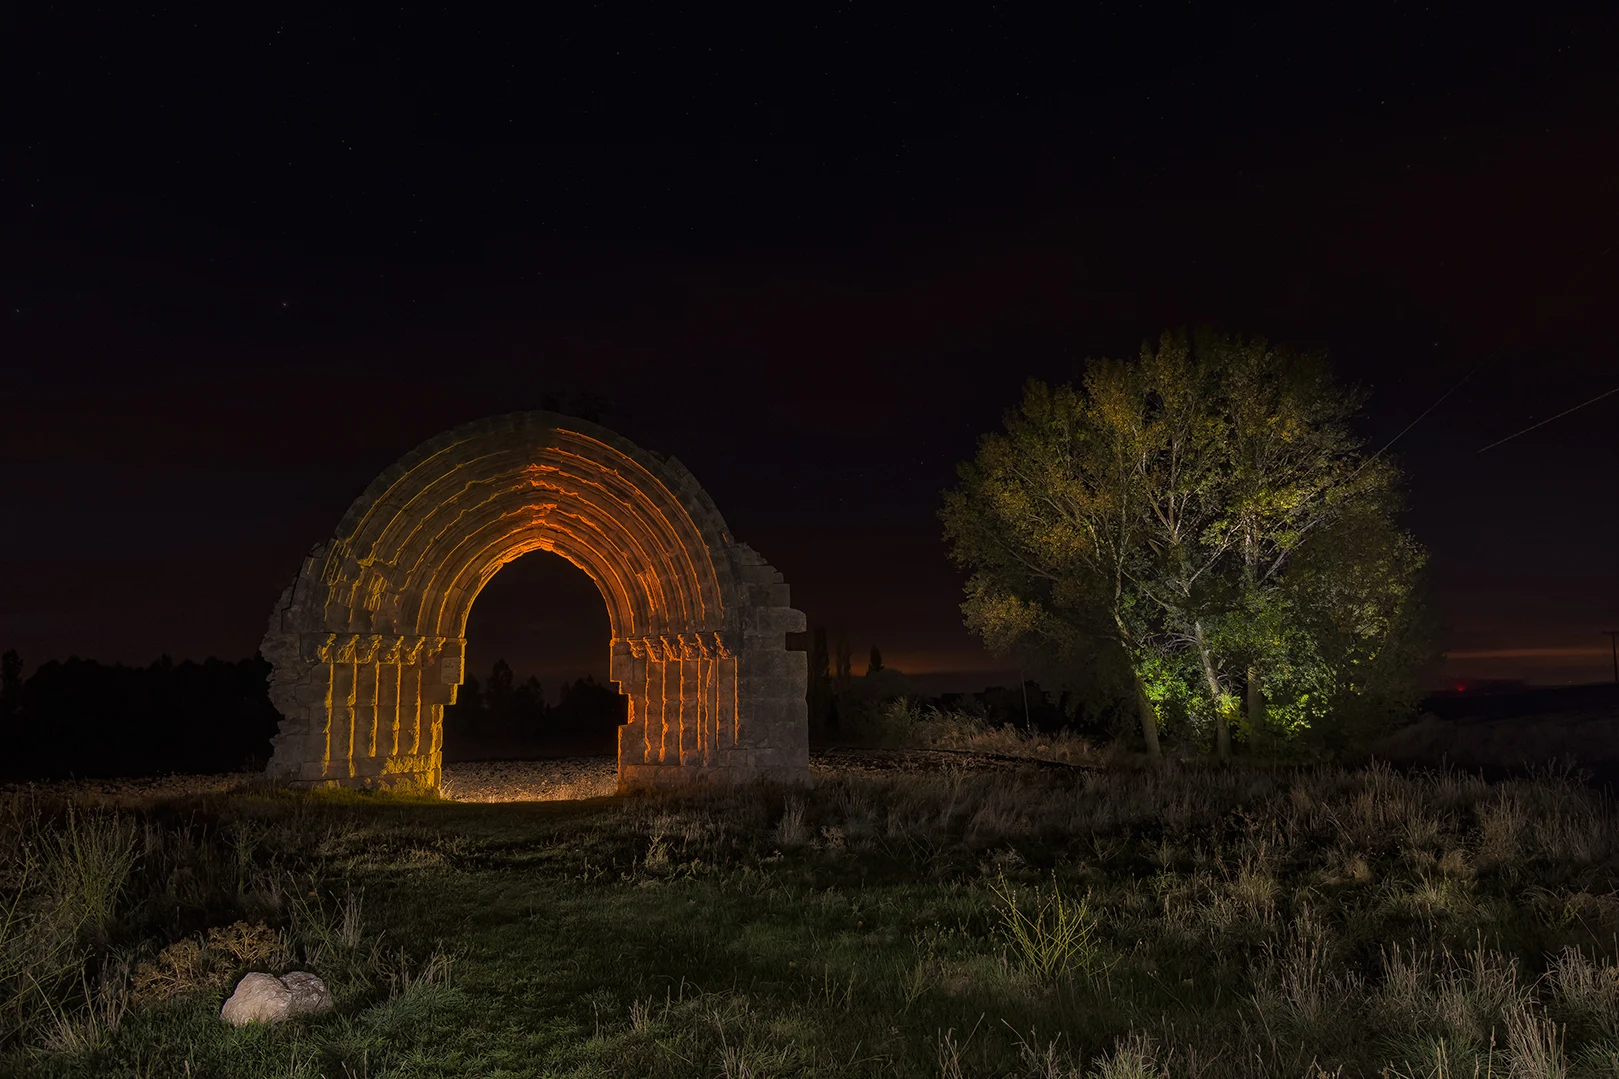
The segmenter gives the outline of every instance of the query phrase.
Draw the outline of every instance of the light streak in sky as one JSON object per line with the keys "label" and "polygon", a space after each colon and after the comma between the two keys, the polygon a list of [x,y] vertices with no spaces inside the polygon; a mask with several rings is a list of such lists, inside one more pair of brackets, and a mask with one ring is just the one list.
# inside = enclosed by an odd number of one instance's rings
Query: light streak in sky
{"label": "light streak in sky", "polygon": [[1483,447],[1477,452],[1481,453],[1528,433],[1571,413],[1619,392],[1619,385],[1607,391],[1515,433]]}

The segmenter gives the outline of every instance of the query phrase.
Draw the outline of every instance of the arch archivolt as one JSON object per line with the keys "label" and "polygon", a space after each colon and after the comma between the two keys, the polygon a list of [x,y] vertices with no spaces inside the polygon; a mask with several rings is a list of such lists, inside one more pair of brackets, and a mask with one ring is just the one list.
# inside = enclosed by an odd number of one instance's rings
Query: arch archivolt
{"label": "arch archivolt", "polygon": [[746,545],[735,542],[718,511],[688,471],[592,424],[539,411],[481,420],[433,438],[384,472],[350,508],[331,539],[314,549],[276,607],[262,649],[272,664],[271,697],[284,715],[269,773],[286,782],[305,785],[437,785],[441,771],[443,711],[464,676],[465,627],[473,601],[503,565],[533,550],[553,551],[588,573],[602,594],[612,628],[611,677],[629,699],[629,722],[619,730],[620,778],[626,786],[676,783],[695,778],[801,777],[807,768],[804,655],[785,649],[785,633],[804,629],[780,575]]}

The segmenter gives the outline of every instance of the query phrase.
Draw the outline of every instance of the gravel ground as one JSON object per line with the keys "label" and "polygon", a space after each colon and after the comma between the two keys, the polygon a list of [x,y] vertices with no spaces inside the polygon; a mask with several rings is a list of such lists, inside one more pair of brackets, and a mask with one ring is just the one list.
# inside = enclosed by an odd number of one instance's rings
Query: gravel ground
{"label": "gravel ground", "polygon": [[578,757],[533,761],[491,761],[451,763],[444,765],[441,792],[445,797],[468,802],[496,802],[583,799],[616,793],[617,763],[613,756]]}

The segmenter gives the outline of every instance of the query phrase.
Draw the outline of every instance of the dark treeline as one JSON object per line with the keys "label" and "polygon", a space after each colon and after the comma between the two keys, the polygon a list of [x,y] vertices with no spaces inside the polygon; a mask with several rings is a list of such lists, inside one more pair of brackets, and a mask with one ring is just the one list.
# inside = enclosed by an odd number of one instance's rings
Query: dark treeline
{"label": "dark treeline", "polygon": [[1042,733],[1069,731],[1102,743],[1110,741],[1133,722],[1133,713],[1106,669],[1086,670],[1071,674],[1065,687],[1054,694],[1032,679],[1011,687],[995,685],[973,693],[949,692],[932,697],[917,693],[903,672],[884,664],[879,647],[871,647],[864,674],[856,674],[846,632],[831,641],[826,627],[816,626],[806,633],[789,635],[789,646],[806,650],[808,671],[806,697],[812,742],[824,745],[860,739],[887,703],[905,697],[923,706],[980,717],[988,727],[1010,725]]}
{"label": "dark treeline", "polygon": [[447,760],[507,759],[575,754],[617,753],[617,727],[627,721],[627,700],[612,688],[597,682],[590,676],[563,684],[556,704],[547,704],[541,682],[532,676],[519,683],[507,662],[500,658],[484,680],[469,675],[458,691],[457,702],[445,709],[444,753]]}
{"label": "dark treeline", "polygon": [[215,772],[263,768],[279,718],[267,695],[268,663],[258,656],[233,662],[215,658],[177,663],[165,656],[145,667],[109,665],[76,657],[46,662],[24,681],[20,657],[12,650],[0,662],[0,723],[7,752],[0,758],[0,775],[9,780],[67,777],[108,777],[190,772]]}
{"label": "dark treeline", "polygon": [[[263,769],[280,719],[267,695],[270,664],[258,656],[233,662],[215,658],[177,662],[166,656],[142,668],[75,658],[47,661],[25,680],[19,655],[10,650],[0,657],[0,728],[7,751],[0,757],[0,779],[11,781],[71,777],[104,778],[180,773],[207,773]],[[445,756],[457,760],[616,752],[616,729],[625,719],[625,698],[589,677],[563,684],[558,702],[547,705],[537,679],[516,682],[509,666],[501,660],[486,679],[469,678],[445,716]]]}
{"label": "dark treeline", "polygon": [[[175,662],[166,656],[142,668],[75,658],[47,661],[25,680],[20,659],[14,650],[0,657],[0,726],[8,751],[0,757],[0,779],[93,778],[263,769],[280,718],[266,695],[269,664],[261,658]],[[484,678],[469,676],[445,715],[444,756],[451,761],[616,753],[616,728],[626,721],[626,698],[590,677],[563,683],[551,704],[536,677],[519,681],[503,659]],[[864,713],[898,696],[915,696],[902,672],[885,666],[874,648],[864,674],[854,673],[845,638],[829,649],[825,630],[813,633],[809,691],[812,735],[821,743],[857,738]],[[1053,697],[1032,681],[1025,687],[992,687],[973,694],[946,694],[923,703],[982,716],[993,725],[1008,723],[1044,731],[1068,728],[1105,741],[1126,717],[1066,693]]]}
{"label": "dark treeline", "polygon": [[958,712],[981,717],[988,726],[1009,725],[1045,734],[1069,731],[1086,737],[1099,744],[1111,741],[1127,718],[1121,708],[1110,702],[1100,705],[1066,689],[1054,695],[1032,679],[1021,686],[990,686],[974,693],[944,693],[926,702],[946,712]]}

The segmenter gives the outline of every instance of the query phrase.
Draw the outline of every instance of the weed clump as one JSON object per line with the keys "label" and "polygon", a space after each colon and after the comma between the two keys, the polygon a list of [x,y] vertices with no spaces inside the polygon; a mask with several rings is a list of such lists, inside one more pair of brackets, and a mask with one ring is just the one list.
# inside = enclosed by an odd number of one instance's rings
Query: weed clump
{"label": "weed clump", "polygon": [[1096,927],[1085,900],[1068,898],[1054,883],[1049,889],[1033,889],[1032,900],[1021,897],[1017,888],[1002,877],[988,886],[998,901],[993,910],[999,920],[998,930],[1015,962],[1046,980],[1055,980],[1076,972],[1088,978],[1099,973],[1106,965],[1099,953]]}

